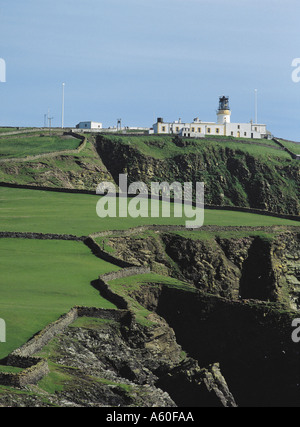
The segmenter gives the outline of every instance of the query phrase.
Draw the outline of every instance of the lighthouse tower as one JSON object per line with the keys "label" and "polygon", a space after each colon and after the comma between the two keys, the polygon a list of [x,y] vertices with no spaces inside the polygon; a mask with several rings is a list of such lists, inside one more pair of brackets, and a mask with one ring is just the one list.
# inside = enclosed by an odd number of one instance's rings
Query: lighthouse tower
{"label": "lighthouse tower", "polygon": [[224,96],[223,96],[219,98],[219,108],[217,112],[217,123],[220,124],[230,123],[230,119],[231,113],[229,105],[229,98]]}

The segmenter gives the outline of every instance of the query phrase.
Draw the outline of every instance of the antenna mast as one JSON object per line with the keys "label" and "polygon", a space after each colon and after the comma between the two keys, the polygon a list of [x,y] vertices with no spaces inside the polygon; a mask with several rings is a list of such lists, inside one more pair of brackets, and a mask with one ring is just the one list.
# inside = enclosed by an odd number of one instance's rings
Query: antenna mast
{"label": "antenna mast", "polygon": [[258,122],[258,107],[257,92],[258,92],[256,88],[255,90],[255,124],[259,123]]}
{"label": "antenna mast", "polygon": [[63,83],[62,86],[62,128],[64,128],[64,95],[65,83]]}

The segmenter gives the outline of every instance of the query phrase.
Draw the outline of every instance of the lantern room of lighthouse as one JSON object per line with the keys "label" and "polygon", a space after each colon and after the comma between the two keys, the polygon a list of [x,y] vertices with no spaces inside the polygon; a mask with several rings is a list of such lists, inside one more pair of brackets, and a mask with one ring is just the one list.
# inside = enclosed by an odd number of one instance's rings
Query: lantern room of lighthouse
{"label": "lantern room of lighthouse", "polygon": [[229,97],[227,97],[223,96],[219,98],[219,108],[217,112],[217,124],[223,124],[230,123],[231,111],[229,105]]}

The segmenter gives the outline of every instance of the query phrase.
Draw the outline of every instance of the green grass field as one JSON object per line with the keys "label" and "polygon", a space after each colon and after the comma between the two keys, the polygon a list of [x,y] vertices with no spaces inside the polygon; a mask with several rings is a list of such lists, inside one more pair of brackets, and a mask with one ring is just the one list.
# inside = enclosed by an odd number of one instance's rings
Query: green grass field
{"label": "green grass field", "polygon": [[6,321],[6,343],[0,343],[0,359],[19,346],[23,344],[33,335],[50,323],[57,320],[59,316],[69,311],[72,307],[77,305],[107,308],[115,308],[113,304],[102,298],[97,290],[91,286],[91,282],[97,279],[102,274],[119,270],[119,268],[95,257],[83,243],[53,240],[49,241],[18,239],[0,239],[0,260],[1,282],[0,317]]}
{"label": "green grass field", "polygon": [[[142,225],[156,224],[169,225],[184,225],[186,218],[142,218],[98,218],[96,211],[96,206],[100,196],[92,195],[59,193],[34,190],[15,189],[0,187],[0,231],[34,232],[47,233],[69,234],[84,236],[96,232],[108,230],[122,230]],[[248,226],[299,225],[299,222],[261,215],[230,211],[221,211],[206,209],[204,225],[235,226]]]}
{"label": "green grass field", "polygon": [[53,152],[67,150],[76,150],[80,144],[80,140],[75,138],[65,137],[57,135],[50,136],[44,135],[46,136],[33,135],[25,136],[20,135],[12,137],[4,137],[0,138],[0,158],[19,158]]}

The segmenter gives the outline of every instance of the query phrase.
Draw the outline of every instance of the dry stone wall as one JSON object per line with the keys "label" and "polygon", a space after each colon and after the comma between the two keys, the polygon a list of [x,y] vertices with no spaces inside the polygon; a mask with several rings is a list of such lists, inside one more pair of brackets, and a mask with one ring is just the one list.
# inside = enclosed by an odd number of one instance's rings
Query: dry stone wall
{"label": "dry stone wall", "polygon": [[21,232],[0,232],[0,238],[20,238],[24,239],[45,240],[56,240],[77,241],[83,241],[85,237],[80,237],[72,235],[62,234],[64,235],[58,234],[45,234],[41,233]]}
{"label": "dry stone wall", "polygon": [[101,249],[99,245],[90,237],[84,239],[84,243],[87,245],[94,255],[106,261],[122,268],[135,267],[135,265],[131,263],[129,263],[117,257],[116,257]]}
{"label": "dry stone wall", "polygon": [[120,309],[127,310],[129,307],[128,303],[125,298],[113,292],[108,283],[113,280],[143,274],[147,274],[151,273],[151,269],[142,267],[132,267],[130,268],[125,268],[119,271],[110,273],[100,276],[98,282],[99,286],[99,290],[102,296],[114,304]]}
{"label": "dry stone wall", "polygon": [[14,373],[0,372],[0,384],[2,385],[20,388],[30,384],[35,384],[49,373],[48,360],[34,356],[38,352],[56,336],[61,333],[72,323],[79,317],[94,317],[112,320],[126,324],[130,324],[133,319],[133,314],[127,310],[109,310],[93,307],[83,307],[75,306],[68,313],[62,316],[55,322],[49,325],[37,334],[25,344],[11,353],[6,360],[6,365],[9,366],[23,369],[18,373]]}
{"label": "dry stone wall", "polygon": [[0,373],[0,384],[6,386],[14,387],[19,388],[24,387],[29,384],[35,384],[45,376],[49,373],[48,361],[36,358],[35,363],[31,366],[25,369],[19,374],[9,373]]}
{"label": "dry stone wall", "polygon": [[78,309],[74,308],[65,315],[60,318],[55,322],[49,325],[43,330],[24,345],[16,350],[8,356],[7,363],[11,366],[19,366],[17,361],[19,357],[30,357],[34,354],[41,350],[45,345],[59,333],[76,320],[78,316],[77,310]]}
{"label": "dry stone wall", "polygon": [[300,160],[300,155],[298,155],[293,152],[286,147],[285,146],[285,145],[281,143],[282,142],[275,138],[273,138],[273,141],[279,145],[282,149],[290,154],[293,159]]}

